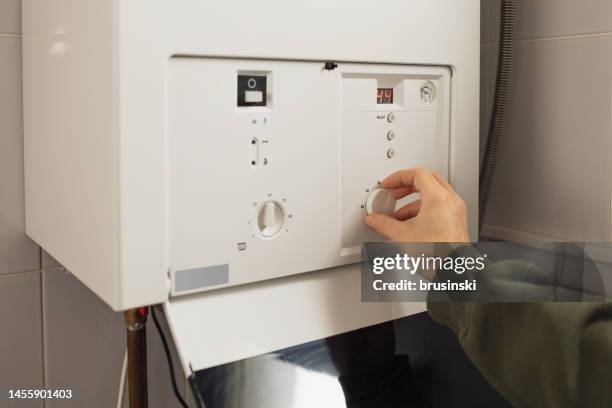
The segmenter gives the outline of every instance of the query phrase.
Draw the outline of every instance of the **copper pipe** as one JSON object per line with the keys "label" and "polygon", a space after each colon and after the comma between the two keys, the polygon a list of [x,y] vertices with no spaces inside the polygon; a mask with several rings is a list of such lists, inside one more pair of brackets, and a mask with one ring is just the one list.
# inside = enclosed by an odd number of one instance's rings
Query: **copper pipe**
{"label": "copper pipe", "polygon": [[148,310],[147,307],[125,311],[124,316],[127,328],[127,342],[128,364],[127,374],[128,376],[128,386],[129,408],[147,408],[148,404],[146,342],[146,326]]}

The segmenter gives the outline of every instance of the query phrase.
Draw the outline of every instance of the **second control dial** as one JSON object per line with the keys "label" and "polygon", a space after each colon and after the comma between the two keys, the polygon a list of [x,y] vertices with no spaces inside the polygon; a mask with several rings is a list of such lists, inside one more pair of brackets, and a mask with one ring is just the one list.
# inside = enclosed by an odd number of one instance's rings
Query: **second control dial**
{"label": "second control dial", "polygon": [[266,238],[271,238],[277,235],[280,231],[284,223],[284,211],[280,204],[274,201],[267,201],[258,209],[256,224],[257,229],[260,235]]}

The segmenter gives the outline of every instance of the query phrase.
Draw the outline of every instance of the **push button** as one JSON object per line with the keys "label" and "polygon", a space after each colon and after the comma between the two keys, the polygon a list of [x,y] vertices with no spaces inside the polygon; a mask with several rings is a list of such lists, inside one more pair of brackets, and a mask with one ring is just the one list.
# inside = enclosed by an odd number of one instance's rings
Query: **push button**
{"label": "push button", "polygon": [[245,91],[244,98],[245,102],[250,103],[259,103],[263,101],[263,92],[259,91]]}

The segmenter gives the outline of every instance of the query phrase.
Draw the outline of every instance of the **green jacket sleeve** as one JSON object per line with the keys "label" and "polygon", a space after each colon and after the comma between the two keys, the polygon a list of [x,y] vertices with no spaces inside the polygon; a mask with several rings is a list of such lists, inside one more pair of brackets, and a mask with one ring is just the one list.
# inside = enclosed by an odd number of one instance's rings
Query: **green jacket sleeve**
{"label": "green jacket sleeve", "polygon": [[[433,318],[456,332],[460,343],[469,357],[491,384],[517,408],[571,407],[612,408],[612,303],[474,303],[428,302],[429,313]],[[513,268],[513,273],[525,273],[517,269],[535,267],[515,262],[500,266]]]}

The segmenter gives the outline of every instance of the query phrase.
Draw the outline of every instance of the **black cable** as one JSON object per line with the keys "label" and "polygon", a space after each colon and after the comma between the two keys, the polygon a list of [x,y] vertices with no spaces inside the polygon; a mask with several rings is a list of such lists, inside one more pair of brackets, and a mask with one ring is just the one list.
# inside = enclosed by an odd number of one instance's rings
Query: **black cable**
{"label": "black cable", "polygon": [[501,13],[500,42],[498,64],[493,111],[491,117],[485,151],[480,174],[479,203],[479,235],[482,235],[482,227],[484,222],[491,189],[496,170],[499,151],[501,147],[505,120],[508,104],[511,78],[513,66],[513,51],[516,21],[514,0],[501,0]]}
{"label": "black cable", "polygon": [[163,345],[169,369],[171,380],[171,384],[176,398],[180,404],[184,408],[189,408],[185,401],[180,394],[177,386],[176,381],[173,364],[168,344],[165,336],[162,330],[155,312],[155,307],[151,307],[151,311],[155,325]]}

